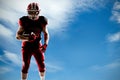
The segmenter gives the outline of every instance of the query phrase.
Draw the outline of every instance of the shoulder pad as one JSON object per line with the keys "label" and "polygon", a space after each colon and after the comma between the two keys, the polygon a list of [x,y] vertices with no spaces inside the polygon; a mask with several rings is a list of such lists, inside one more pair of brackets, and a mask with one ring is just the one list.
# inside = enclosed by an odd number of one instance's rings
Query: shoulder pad
{"label": "shoulder pad", "polygon": [[21,20],[26,20],[27,18],[27,16],[24,16],[19,19]]}
{"label": "shoulder pad", "polygon": [[27,16],[22,16],[24,17],[19,18],[19,23],[18,21],[19,25],[24,26],[25,23],[27,19]]}
{"label": "shoulder pad", "polygon": [[47,18],[43,16],[40,16],[39,19],[42,23],[46,25],[47,24],[48,24]]}

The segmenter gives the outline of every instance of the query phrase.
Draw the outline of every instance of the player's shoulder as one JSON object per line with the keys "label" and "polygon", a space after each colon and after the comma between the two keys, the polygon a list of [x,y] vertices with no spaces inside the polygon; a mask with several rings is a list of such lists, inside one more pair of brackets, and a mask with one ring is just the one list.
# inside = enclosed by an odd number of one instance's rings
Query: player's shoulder
{"label": "player's shoulder", "polygon": [[48,22],[47,18],[44,16],[39,16],[39,19],[42,23],[47,24]]}
{"label": "player's shoulder", "polygon": [[43,20],[47,20],[48,19],[44,16],[39,16],[39,19]]}
{"label": "player's shoulder", "polygon": [[23,16],[21,18],[20,16],[18,23],[20,24],[18,25],[24,26],[28,20],[28,17],[27,16]]}
{"label": "player's shoulder", "polygon": [[25,20],[29,17],[25,16],[23,16],[18,19],[20,20]]}
{"label": "player's shoulder", "polygon": [[41,15],[41,16],[38,17],[42,18],[47,18],[45,16]]}

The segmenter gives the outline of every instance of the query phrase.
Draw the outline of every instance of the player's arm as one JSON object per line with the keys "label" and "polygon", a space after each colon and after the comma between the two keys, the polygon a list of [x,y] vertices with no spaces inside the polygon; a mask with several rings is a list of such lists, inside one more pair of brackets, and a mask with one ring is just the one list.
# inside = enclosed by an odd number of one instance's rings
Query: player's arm
{"label": "player's arm", "polygon": [[49,39],[49,35],[48,30],[45,24],[41,25],[43,26],[43,30],[44,40],[44,44],[48,45]]}
{"label": "player's arm", "polygon": [[20,25],[16,34],[16,38],[19,40],[28,41],[29,39],[29,35],[25,34],[27,35],[23,35],[24,31],[23,27],[21,26]]}
{"label": "player's arm", "polygon": [[44,37],[44,43],[42,47],[41,48],[42,51],[45,52],[49,41],[49,34],[45,24],[43,26],[42,24],[43,30],[43,32],[42,30]]}

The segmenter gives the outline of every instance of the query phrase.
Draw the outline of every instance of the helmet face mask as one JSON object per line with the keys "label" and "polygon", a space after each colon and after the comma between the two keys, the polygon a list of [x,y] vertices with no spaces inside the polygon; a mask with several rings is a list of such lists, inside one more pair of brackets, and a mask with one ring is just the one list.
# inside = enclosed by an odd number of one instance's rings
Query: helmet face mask
{"label": "helmet face mask", "polygon": [[34,20],[38,19],[38,16],[40,11],[37,3],[30,3],[27,8],[28,16],[30,19]]}
{"label": "helmet face mask", "polygon": [[39,13],[39,11],[28,11],[28,14],[31,15],[38,15]]}

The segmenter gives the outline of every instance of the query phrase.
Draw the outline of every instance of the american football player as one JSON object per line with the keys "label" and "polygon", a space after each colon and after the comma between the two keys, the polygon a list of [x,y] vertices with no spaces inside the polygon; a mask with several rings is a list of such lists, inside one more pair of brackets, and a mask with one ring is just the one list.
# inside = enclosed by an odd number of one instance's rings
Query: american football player
{"label": "american football player", "polygon": [[[46,80],[44,79],[45,77],[45,67],[44,58],[44,54],[48,45],[49,37],[49,35],[48,30],[46,26],[48,23],[47,19],[45,18],[47,17],[41,16],[39,15],[40,11],[38,4],[38,3],[33,2],[28,5],[27,10],[28,15],[24,16],[21,17],[18,22],[19,26],[18,30],[16,34],[16,37],[17,39],[22,41],[22,65],[21,80],[27,80],[27,77],[30,63],[31,57],[31,56],[35,56],[34,57],[37,63],[38,67],[41,80]],[[44,37],[43,45],[41,39],[41,37],[42,39],[41,34],[42,32],[44,36],[43,39]]]}

